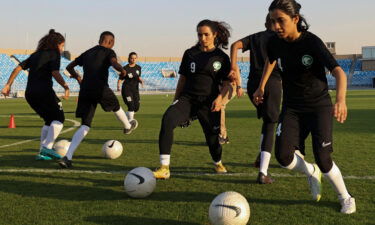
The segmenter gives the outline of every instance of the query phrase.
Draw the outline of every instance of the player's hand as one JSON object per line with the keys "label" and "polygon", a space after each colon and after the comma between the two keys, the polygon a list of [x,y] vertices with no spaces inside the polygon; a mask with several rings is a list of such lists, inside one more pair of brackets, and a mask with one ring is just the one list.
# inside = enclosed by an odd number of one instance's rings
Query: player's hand
{"label": "player's hand", "polygon": [[263,103],[264,97],[263,99],[264,94],[264,90],[263,90],[260,88],[259,88],[254,92],[253,96],[253,100],[256,105],[258,105],[262,103]]}
{"label": "player's hand", "polygon": [[243,94],[243,88],[237,88],[236,93],[238,98],[240,98]]}
{"label": "player's hand", "polygon": [[336,102],[336,103],[333,107],[333,114],[335,118],[336,118],[339,123],[344,123],[347,117],[347,107],[345,102]]}
{"label": "player's hand", "polygon": [[117,86],[117,91],[121,91],[121,90],[120,86]]}
{"label": "player's hand", "polygon": [[6,84],[2,90],[1,93],[2,94],[5,96],[9,96],[10,90],[10,85]]}
{"label": "player's hand", "polygon": [[231,82],[236,82],[237,80],[237,71],[233,69],[232,68],[228,75],[228,79],[229,78]]}
{"label": "player's hand", "polygon": [[70,92],[69,88],[65,88],[63,99],[66,100],[70,99],[69,98]]}
{"label": "player's hand", "polygon": [[217,97],[213,102],[211,108],[212,113],[213,112],[217,112],[221,110],[222,106],[222,100],[221,96]]}

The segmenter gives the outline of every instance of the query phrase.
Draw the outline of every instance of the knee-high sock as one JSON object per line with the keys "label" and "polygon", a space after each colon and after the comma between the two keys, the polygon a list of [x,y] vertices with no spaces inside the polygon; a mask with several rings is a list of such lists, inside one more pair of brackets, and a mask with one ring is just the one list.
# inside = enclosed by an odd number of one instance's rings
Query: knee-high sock
{"label": "knee-high sock", "polygon": [[129,111],[126,113],[129,120],[130,121],[132,121],[134,118],[134,113],[135,115],[134,111]]}
{"label": "knee-high sock", "polygon": [[129,129],[131,126],[131,124],[130,124],[128,119],[125,113],[121,107],[120,108],[118,111],[114,112],[115,114],[115,115],[120,122],[122,122],[122,123],[124,126],[124,128]]}
{"label": "knee-high sock", "polygon": [[48,132],[45,141],[46,142],[42,145],[45,147],[49,149],[52,149],[54,143],[56,138],[57,138],[61,131],[63,127],[63,124],[60,122],[55,120],[53,121],[52,121],[48,129]]}
{"label": "knee-high sock", "polygon": [[267,176],[267,173],[268,169],[271,156],[271,153],[270,153],[266,151],[262,151],[261,153],[260,164],[260,169],[259,171],[263,173],[263,174]]}
{"label": "knee-high sock", "polygon": [[45,143],[48,132],[49,126],[45,125],[44,125],[41,130],[40,143],[40,150]]}
{"label": "knee-high sock", "polygon": [[72,140],[67,153],[66,156],[69,160],[71,160],[73,156],[74,153],[81,142],[85,136],[86,136],[90,129],[91,128],[85,125],[82,125],[75,133],[73,136]]}
{"label": "knee-high sock", "polygon": [[339,169],[333,161],[333,165],[332,168],[329,172],[324,174],[325,176],[330,182],[334,188],[337,194],[339,199],[345,199],[351,197],[347,189],[345,184],[341,173]]}
{"label": "knee-high sock", "polygon": [[311,176],[314,171],[314,166],[310,163],[307,162],[303,159],[295,154],[294,153],[294,157],[291,163],[287,166],[285,168],[296,171],[301,172],[307,175],[307,176]]}

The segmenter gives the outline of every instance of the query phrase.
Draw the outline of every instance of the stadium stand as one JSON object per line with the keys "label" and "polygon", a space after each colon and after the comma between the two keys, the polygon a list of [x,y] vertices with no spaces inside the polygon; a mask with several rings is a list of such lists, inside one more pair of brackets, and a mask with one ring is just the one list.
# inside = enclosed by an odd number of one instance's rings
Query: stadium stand
{"label": "stadium stand", "polygon": [[[145,84],[144,88],[140,88],[141,91],[173,91],[177,84],[179,76],[178,73],[180,62],[137,62],[142,68],[142,76]],[[361,88],[366,87],[371,87],[373,78],[375,78],[375,71],[361,71],[362,61],[359,59],[337,59],[338,62],[350,79],[349,86]],[[29,57],[29,55],[23,54],[15,54],[10,57],[6,54],[0,54],[0,86],[3,86],[6,82],[13,69],[17,65],[16,63],[21,62]],[[65,68],[71,61],[63,57],[62,56],[60,71],[70,88],[72,92],[79,92],[79,84],[73,79],[69,79],[69,74]],[[11,92],[24,91],[26,87],[27,77],[26,72],[22,72],[16,79]],[[238,64],[241,72],[242,84],[245,89],[249,72],[249,62],[239,62]],[[118,76],[116,71],[111,67],[109,70],[109,84],[112,89],[116,90]],[[327,79],[329,87],[332,88],[335,86],[335,79],[331,74],[327,74]],[[168,71],[174,71],[177,75],[177,77],[164,77],[162,72],[167,70]],[[63,92],[63,89],[54,80],[54,88],[56,92]],[[83,74],[82,68],[78,68],[79,74]],[[124,66],[126,63],[122,63]]]}

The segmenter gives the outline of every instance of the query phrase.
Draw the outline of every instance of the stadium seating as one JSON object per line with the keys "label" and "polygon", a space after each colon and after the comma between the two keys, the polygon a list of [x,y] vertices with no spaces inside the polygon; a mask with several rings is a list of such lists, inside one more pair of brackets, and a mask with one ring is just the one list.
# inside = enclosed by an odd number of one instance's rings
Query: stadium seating
{"label": "stadium seating", "polygon": [[[180,62],[141,62],[137,63],[142,67],[142,76],[145,86],[139,90],[143,91],[173,91],[177,85],[179,74],[177,77],[167,78],[163,77],[161,70],[172,70],[178,73]],[[361,70],[361,60],[356,60],[351,86],[354,87],[370,87],[372,84],[372,78],[375,77],[375,71],[366,72]],[[7,54],[0,54],[0,87],[5,84],[16,64]],[[65,70],[66,66],[71,62],[62,56],[60,71],[70,88],[72,92],[79,92],[79,86],[75,79],[70,79],[68,74]],[[12,89],[13,93],[19,90],[25,90],[27,81],[27,76],[25,72],[22,72],[16,79]],[[250,71],[249,62],[239,62],[238,64],[241,72],[242,84],[243,88],[246,88],[248,77]],[[118,76],[117,72],[112,67],[109,70],[109,80],[108,80],[110,87],[114,90],[116,89]],[[349,59],[339,59],[338,62],[348,76],[351,68],[352,68],[353,60]],[[18,61],[21,62],[29,57],[29,55],[16,54],[12,56]],[[327,78],[329,87],[335,87],[335,79],[328,73]],[[63,92],[62,88],[54,79],[54,88],[56,92]],[[81,67],[76,67],[79,73],[83,75],[83,71]],[[127,63],[123,63],[124,66]]]}

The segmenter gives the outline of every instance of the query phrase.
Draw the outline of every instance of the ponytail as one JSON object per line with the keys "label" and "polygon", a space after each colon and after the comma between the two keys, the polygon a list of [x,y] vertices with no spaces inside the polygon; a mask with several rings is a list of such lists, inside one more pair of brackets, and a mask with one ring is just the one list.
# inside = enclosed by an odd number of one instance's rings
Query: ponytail
{"label": "ponytail", "polygon": [[216,34],[215,42],[215,46],[220,48],[227,49],[228,49],[229,40],[230,34],[230,26],[226,22],[212,21],[207,19],[200,22],[199,22],[197,26],[197,31],[199,27],[206,26],[210,27],[211,31]]}
{"label": "ponytail", "polygon": [[65,38],[59,33],[54,31],[56,30],[50,28],[49,33],[39,40],[38,44],[37,49],[36,51],[45,50],[54,50],[59,51],[58,46],[60,44],[65,42]]}

